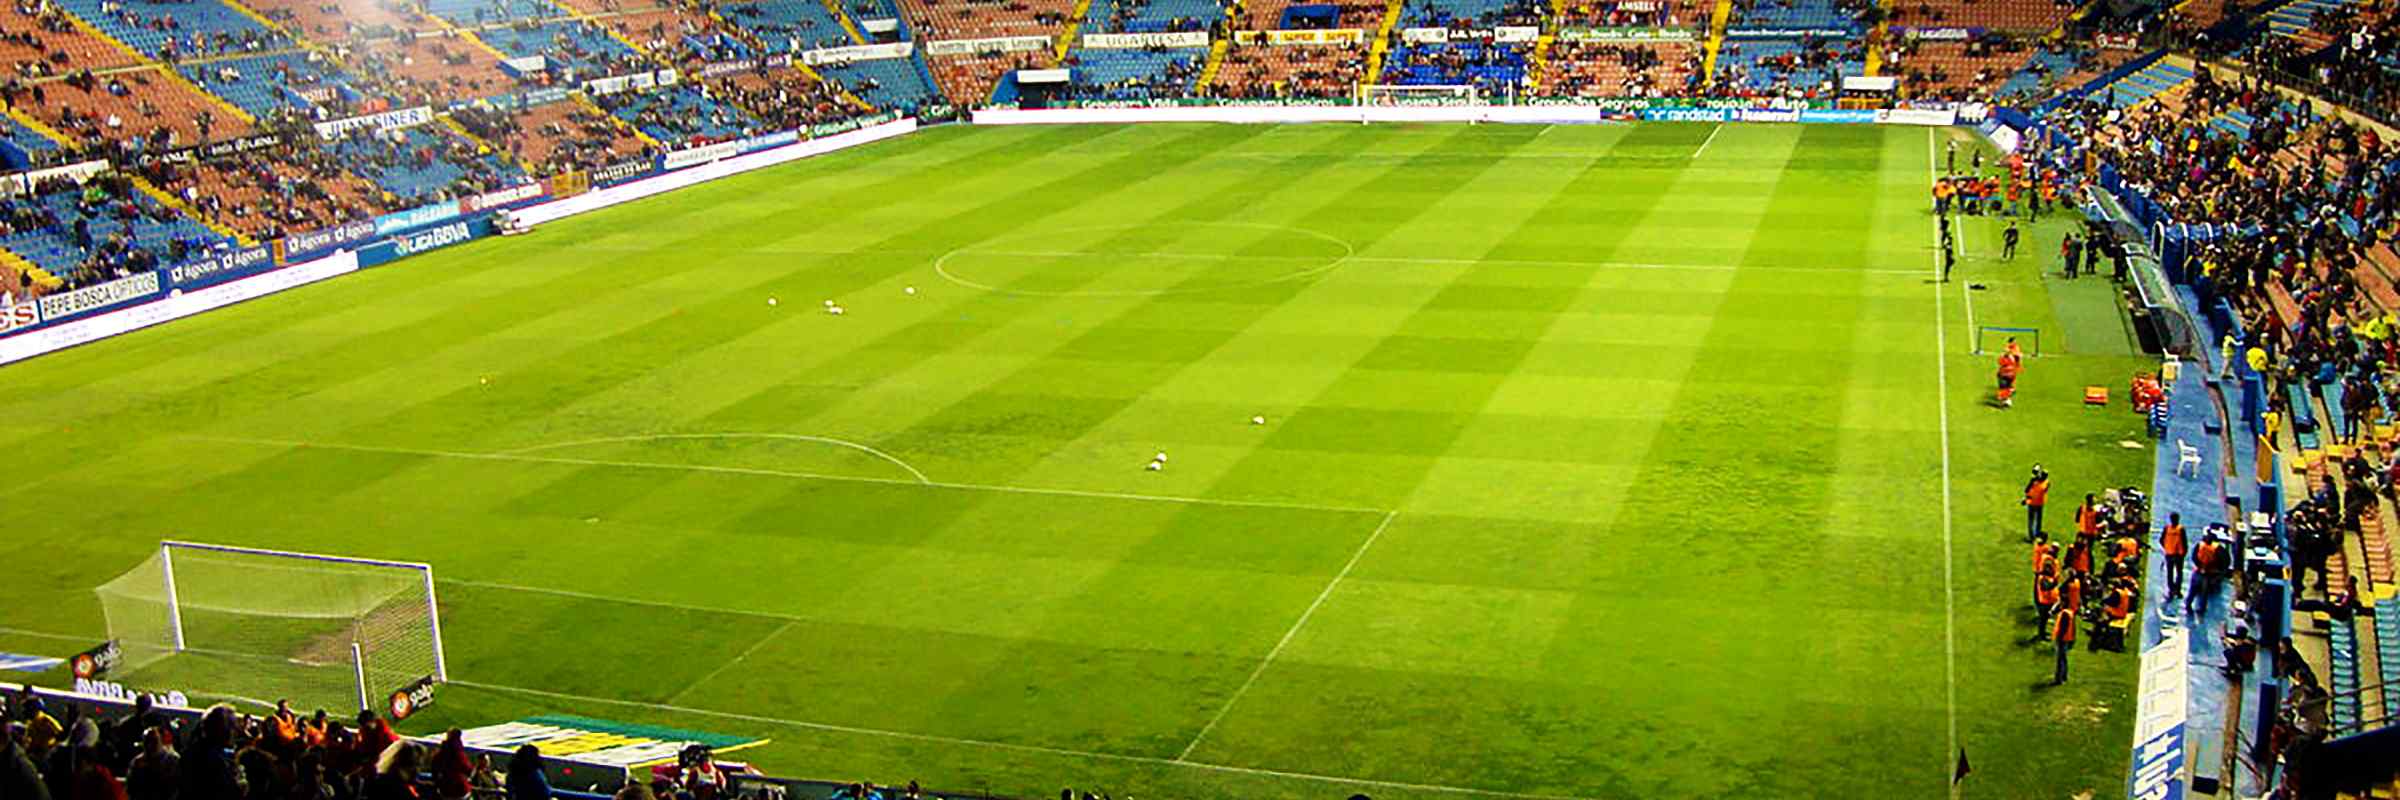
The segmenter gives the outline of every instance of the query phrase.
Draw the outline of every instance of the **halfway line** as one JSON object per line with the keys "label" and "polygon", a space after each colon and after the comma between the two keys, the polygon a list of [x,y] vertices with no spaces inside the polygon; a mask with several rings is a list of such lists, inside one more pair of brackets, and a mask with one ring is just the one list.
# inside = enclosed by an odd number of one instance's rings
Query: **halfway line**
{"label": "halfway line", "polygon": [[1241,699],[1268,667],[1288,645],[1379,538],[1398,513],[1394,511],[1388,513],[1347,562],[1247,677],[1245,681],[1175,758],[1175,762],[1184,762]]}

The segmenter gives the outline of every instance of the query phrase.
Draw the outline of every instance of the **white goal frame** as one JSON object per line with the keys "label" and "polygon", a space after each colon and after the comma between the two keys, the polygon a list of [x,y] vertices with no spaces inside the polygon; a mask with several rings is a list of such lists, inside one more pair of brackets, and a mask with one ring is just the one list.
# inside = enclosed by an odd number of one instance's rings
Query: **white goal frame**
{"label": "white goal frame", "polygon": [[292,559],[415,571],[420,574],[425,595],[435,681],[447,683],[448,677],[439,614],[439,608],[432,566],[426,563],[383,560],[346,556],[212,544],[175,540],[162,540],[159,552],[170,633],[174,651],[181,652],[188,650],[175,578],[174,558],[177,548],[229,554]]}
{"label": "white goal frame", "polygon": [[1482,103],[1481,93],[1473,85],[1403,85],[1363,84],[1358,87],[1356,101],[1359,106],[1473,106]]}

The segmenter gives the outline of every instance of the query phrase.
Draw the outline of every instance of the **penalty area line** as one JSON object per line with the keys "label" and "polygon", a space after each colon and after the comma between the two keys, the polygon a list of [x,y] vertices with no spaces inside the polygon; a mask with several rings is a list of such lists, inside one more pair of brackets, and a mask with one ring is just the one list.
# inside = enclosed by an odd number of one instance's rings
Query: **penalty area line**
{"label": "penalty area line", "polygon": [[709,717],[821,732],[1063,757],[1250,776],[1280,778],[1339,785],[1518,800],[1592,800],[1581,796],[1506,791],[1329,775],[1073,749],[899,731],[713,710],[679,705],[597,697],[455,679],[450,685],[556,700],[641,709],[651,711]]}
{"label": "penalty area line", "polygon": [[1186,762],[1190,756],[1255,684],[1264,672],[1284,650],[1377,541],[1396,517],[1398,512],[1388,512],[1379,524],[1354,552],[1352,556],[1252,671],[1246,679],[1175,758],[1176,762]]}
{"label": "penalty area line", "polygon": [[506,452],[478,452],[363,445],[249,437],[189,435],[180,438],[192,441],[267,447],[303,448],[480,461],[607,467],[888,485],[915,486],[955,490],[1217,506],[1362,514],[1386,514],[1388,509],[1259,500],[1245,500],[1058,488],[1050,488],[845,475],[790,470],[608,459],[593,459]]}
{"label": "penalty area line", "polygon": [[1712,129],[1711,133],[1695,151],[1690,158],[1696,159],[1700,157],[1713,142],[1724,127],[1724,123],[1719,122]]}

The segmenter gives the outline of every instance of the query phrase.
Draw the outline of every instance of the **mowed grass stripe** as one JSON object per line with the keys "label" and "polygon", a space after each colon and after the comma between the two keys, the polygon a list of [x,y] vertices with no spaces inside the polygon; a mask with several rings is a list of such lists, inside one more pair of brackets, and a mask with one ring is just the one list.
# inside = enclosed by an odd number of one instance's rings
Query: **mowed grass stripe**
{"label": "mowed grass stripe", "polygon": [[[1549,750],[1550,735],[1571,736],[1566,729],[1535,733],[1491,720],[1539,713],[1544,725],[1564,724],[1573,717],[1516,699],[1496,701],[1494,692],[1464,691],[1459,673],[1490,679],[1517,672],[1493,668],[1542,652],[1557,635],[1566,596],[1478,590],[1435,582],[1400,584],[1379,581],[1382,563],[1417,563],[1428,554],[1447,565],[1438,572],[1476,571],[1488,548],[1452,545],[1460,533],[1504,526],[1502,521],[1469,517],[1425,518],[1409,512],[1396,522],[1387,542],[1362,565],[1361,571],[1253,694],[1253,712],[1236,714],[1224,724],[1230,759],[1318,771],[1397,776],[1406,780],[1474,786],[1487,779],[1486,766]],[[1604,161],[1524,221],[1521,232],[1536,231],[1596,190],[1666,202],[1680,183],[1680,170],[1643,170],[1639,180],[1625,181],[1625,169]],[[1575,766],[1509,773],[1514,788],[1575,793],[1607,782],[1585,783]],[[1707,130],[1671,127],[1639,128],[1616,146],[1687,152]],[[1411,508],[1423,504],[1428,492],[1466,496],[1480,493],[1433,474],[1412,486]],[[1642,219],[1616,222],[1610,236],[1585,238],[1591,251],[1603,253],[1640,235]],[[1593,275],[1569,270],[1551,277],[1576,296]],[[1425,747],[1454,748],[1473,747],[1477,756],[1462,762],[1433,756]],[[1504,474],[1498,478],[1515,486],[1562,479],[1554,473],[1546,475]],[[1495,294],[1461,291],[1452,296],[1467,306],[1489,306]],[[1439,471],[1457,466],[1465,477],[1489,464],[1466,466],[1453,457],[1436,463]],[[1332,739],[1305,735],[1332,726],[1350,729],[1349,735]],[[1494,251],[1525,248],[1510,236],[1492,244]],[[1560,688],[1561,695],[1588,696],[1592,687]],[[1574,302],[1551,299],[1534,306],[1563,309]],[[1474,286],[1471,276],[1449,284],[1445,291]],[[1393,630],[1387,620],[1409,620],[1406,632]],[[1484,389],[1479,401],[1488,404],[1496,385]],[[1571,561],[1542,564],[1544,570],[1566,567]],[[1551,527],[1548,532],[1564,539],[1569,531]],[[1527,305],[1520,297],[1503,305]],[[1523,487],[1508,494],[1526,497]]]}
{"label": "mowed grass stripe", "polygon": [[[926,712],[946,730],[981,730],[977,737],[1120,752],[1134,748],[1170,754],[1213,708],[1203,698],[1133,709],[1080,709],[1063,715],[1025,687],[1057,685],[1118,686],[1117,696],[1179,698],[1176,685],[1198,676],[1233,673],[1249,662],[1194,656],[1153,655],[1138,649],[1062,650],[1049,641],[1089,637],[1094,625],[1127,618],[1153,621],[1144,627],[1178,626],[1191,636],[1208,631],[1199,641],[1221,641],[1255,629],[1262,640],[1274,636],[1275,616],[1245,609],[1241,618],[1216,619],[1225,609],[1210,610],[1244,594],[1296,606],[1323,583],[1323,577],[1294,579],[1284,591],[1254,578],[1241,585],[1208,577],[1215,571],[1164,570],[1129,562],[1078,581],[1062,574],[1054,581],[1071,592],[1028,618],[1036,633],[980,662],[989,674],[959,689],[942,705]],[[1120,518],[1111,527],[1156,533],[1149,542],[1174,541],[1164,552],[1192,546],[1191,535],[1219,527],[1188,507],[1149,525]],[[954,523],[945,526],[935,544],[973,543],[989,535],[978,527]],[[1294,535],[1314,535],[1287,525],[1268,524],[1256,529],[1278,531],[1288,548]],[[876,574],[879,580],[895,580],[917,569],[914,565],[895,565]],[[1341,537],[1323,542],[1351,545],[1363,531],[1325,528]],[[1129,676],[1144,676],[1141,684],[1121,684]],[[959,610],[950,608],[938,616],[956,617]],[[1228,213],[1238,204],[1221,204]],[[1335,566],[1337,555],[1322,568]]]}
{"label": "mowed grass stripe", "polygon": [[[1465,789],[1587,796],[1886,796],[1931,793],[1937,745],[1896,739],[1940,727],[1915,699],[1939,670],[1939,637],[1919,635],[1939,581],[1922,469],[1932,462],[1928,287],[1884,269],[1923,269],[1922,132],[1727,125],[1698,166],[1688,156],[1709,125],[1534,128],[1378,126],[953,130],[890,145],[916,154],[811,181],[906,199],[781,213],[824,192],[720,192],[696,210],[674,198],[527,251],[510,240],[385,269],[320,288],[347,305],[276,329],[274,344],[414,332],[450,299],[519,308],[466,346],[434,349],[400,337],[283,375],[269,400],[191,395],[174,407],[63,403],[27,425],[58,431],[203,426],[250,437],[342,430],[455,390],[483,363],[530,364],[560,376],[628,354],[655,358],[608,386],[564,385],[532,405],[457,406],[455,424],[386,430],[396,452],[316,453],[107,432],[126,444],[41,465],[62,479],[10,497],[33,548],[24,581],[0,587],[0,624],[98,638],[97,608],[70,599],[147,554],[161,534],[437,561],[445,577],[446,622],[464,684],[411,724],[428,731],[559,711],[775,738],[746,756],[781,774],[894,778],[1026,797],[1062,783],[1159,796],[1458,798]],[[2136,359],[2044,358],[2014,412],[1980,409],[1989,363],[1960,354],[1952,376],[1959,451],[1960,725],[1986,791],[2034,797],[2118,785],[2127,726],[2128,656],[2076,653],[2077,682],[2056,693],[2030,689],[2045,654],[2017,647],[2023,591],[2013,492],[2031,455],[2076,487],[2146,473],[2145,454],[2113,446],[2135,419],[2081,408],[2075,387],[2121,381]],[[1079,218],[1166,212],[1322,230],[1376,254],[1303,282],[1155,297],[1076,298],[973,295],[932,282],[934,255]],[[679,440],[542,451],[625,463],[476,460],[467,454],[620,433],[639,425],[690,432],[817,432],[879,445],[903,430],[923,435],[911,463],[999,483],[1406,503],[1404,512],[1228,716],[1192,766],[1167,763],[1211,708],[1292,623],[1381,512],[1237,508],[917,485],[901,469],[850,448],[768,440]],[[1267,256],[1297,262],[1336,248],[1265,230],[1214,235],[1159,225],[1137,237],[1059,235],[1064,248]],[[1236,492],[1232,466],[1263,453],[1433,464],[1403,497],[1378,495],[1374,470],[1295,469]],[[599,347],[676,309],[776,320],[682,347]],[[1151,271],[1066,259],[1068,286],[1203,286],[1228,274],[1189,260]],[[1022,210],[981,204],[1103,164],[1116,165]],[[551,282],[607,258],[634,265],[639,284]],[[2032,283],[1989,313],[2049,324],[2048,298]],[[168,348],[160,385],[181,394],[209,357]],[[786,310],[715,292],[778,275]],[[1131,156],[1150,148],[1197,158],[1157,175]],[[1371,412],[1303,429],[1289,421],[1312,407]],[[925,225],[978,209],[992,216],[953,236]],[[1004,139],[1007,156],[932,168]],[[1175,453],[1166,473],[1138,469],[1153,446]],[[1594,266],[1604,260],[1689,265],[1682,271]],[[827,295],[855,308],[839,321],[813,309]],[[1977,280],[2007,280],[2007,267],[1976,262]],[[1783,485],[1801,459],[1827,473]],[[1244,187],[1305,170],[1270,193]],[[807,471],[893,481],[795,479]],[[203,689],[251,680],[217,670]],[[496,586],[571,587],[580,597]],[[1739,395],[1759,408],[1695,403]],[[1828,272],[1773,271],[1799,260]]]}
{"label": "mowed grass stripe", "polygon": [[[152,383],[119,395],[116,404],[76,396],[77,407],[87,409],[76,437],[45,436],[37,440],[48,458],[62,462],[83,461],[73,453],[122,451],[126,442],[155,432],[156,428],[119,424],[119,420],[182,416],[165,422],[177,430],[242,430],[247,418],[270,419],[277,432],[323,434],[369,410],[430,392],[473,390],[469,373],[431,358],[424,353],[498,352],[479,364],[484,370],[548,354],[549,342],[490,338],[497,333],[568,319],[602,320],[615,315],[617,324],[666,314],[673,310],[648,299],[646,284],[673,279],[666,271],[632,281],[616,270],[596,269],[570,252],[516,259],[539,241],[515,238],[432,255],[302,290],[283,301],[247,304],[193,321],[194,325],[258,314],[275,319],[285,307],[310,310],[284,330],[217,347],[206,337],[184,341],[159,328],[157,334],[192,350],[165,360],[199,381],[192,383]],[[420,298],[425,304],[390,327],[351,324],[347,330],[318,331],[312,324],[318,318],[360,316],[352,308]],[[207,370],[226,350],[252,356],[255,367]],[[108,358],[75,370],[109,383]],[[651,201],[593,215],[622,219],[659,202]],[[88,348],[105,354],[115,341],[142,341],[147,331]],[[595,313],[596,300],[623,300],[624,308]],[[495,270],[473,260],[494,258],[519,268]],[[396,346],[414,348],[411,358],[391,358]],[[989,153],[979,146],[958,157],[963,161]]]}

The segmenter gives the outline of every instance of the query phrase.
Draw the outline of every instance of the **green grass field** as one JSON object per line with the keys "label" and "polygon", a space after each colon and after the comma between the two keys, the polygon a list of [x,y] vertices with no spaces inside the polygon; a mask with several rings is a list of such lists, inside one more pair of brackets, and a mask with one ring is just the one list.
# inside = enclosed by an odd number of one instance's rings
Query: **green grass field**
{"label": "green grass field", "polygon": [[[1043,796],[1069,784],[1142,797],[1942,797],[1958,744],[1974,761],[1967,797],[2053,797],[2122,791],[2135,657],[2077,652],[2074,683],[2048,690],[2049,651],[2030,645],[2018,486],[2037,460],[2057,476],[2056,525],[2084,491],[2148,480],[2150,455],[2131,412],[2080,406],[2083,384],[2120,387],[2141,367],[2099,281],[2043,278],[2060,227],[2035,229],[2020,262],[1998,262],[1996,226],[1969,220],[1959,283],[1934,284],[1928,169],[1945,129],[1648,123],[1618,126],[1183,126],[938,129],[446,251],[0,371],[0,439],[13,454],[0,649],[63,655],[104,635],[93,589],[172,538],[425,561],[438,569],[453,683],[414,730],[560,711],[773,738],[743,755],[780,774]],[[1990,362],[1969,352],[1977,324],[2044,329],[2016,410],[1989,408]]]}

